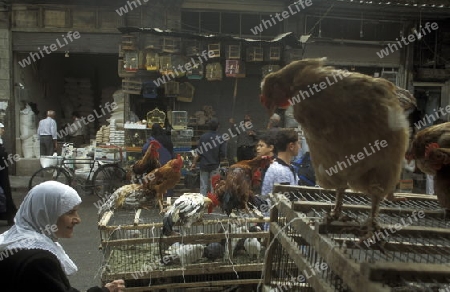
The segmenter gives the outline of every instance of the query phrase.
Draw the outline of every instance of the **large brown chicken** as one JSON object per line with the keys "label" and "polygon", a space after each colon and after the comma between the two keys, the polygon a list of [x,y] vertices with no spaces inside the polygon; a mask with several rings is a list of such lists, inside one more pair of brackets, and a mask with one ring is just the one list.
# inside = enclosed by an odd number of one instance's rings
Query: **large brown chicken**
{"label": "large brown chicken", "polygon": [[181,169],[183,166],[183,161],[179,153],[176,158],[169,161],[163,166],[152,171],[145,176],[143,180],[143,188],[148,190],[152,190],[156,192],[156,196],[161,212],[165,211],[164,210],[163,205],[163,195],[169,190],[174,188],[181,178]]}
{"label": "large brown chicken", "polygon": [[151,141],[144,155],[140,160],[136,161],[126,175],[127,179],[133,183],[138,183],[142,178],[142,176],[148,173],[161,166],[159,160],[159,154],[158,150],[161,146],[159,142],[155,140]]}
{"label": "large brown chicken", "polygon": [[418,168],[425,173],[434,176],[434,190],[440,204],[449,211],[450,207],[450,122],[436,125],[424,129],[418,132],[412,141],[411,146],[406,155],[406,159],[409,160],[415,159]]}
{"label": "large brown chicken", "polygon": [[[371,197],[372,209],[367,223],[368,231],[361,239],[371,236],[374,230],[379,228],[377,222],[380,202],[395,188],[400,176],[403,158],[408,142],[408,124],[396,94],[396,86],[383,78],[375,78],[354,72],[343,71],[324,65],[325,58],[295,61],[278,71],[267,75],[262,82],[261,102],[272,114],[278,106],[294,105],[294,116],[301,126],[310,149],[311,158],[320,187],[337,190],[335,207],[330,214],[331,218],[336,219],[340,217],[345,189],[349,188],[362,192]],[[385,147],[374,146],[382,141]]]}
{"label": "large brown chicken", "polygon": [[249,203],[254,207],[258,208],[261,203],[264,203],[264,201],[259,200],[252,190],[253,184],[259,180],[254,176],[261,172],[259,170],[264,168],[272,162],[272,157],[266,156],[259,156],[251,160],[244,160],[230,166],[225,180],[220,180],[214,179],[214,194],[207,195],[215,204],[219,204],[222,210],[228,215],[230,215],[233,209],[244,209],[249,212]]}

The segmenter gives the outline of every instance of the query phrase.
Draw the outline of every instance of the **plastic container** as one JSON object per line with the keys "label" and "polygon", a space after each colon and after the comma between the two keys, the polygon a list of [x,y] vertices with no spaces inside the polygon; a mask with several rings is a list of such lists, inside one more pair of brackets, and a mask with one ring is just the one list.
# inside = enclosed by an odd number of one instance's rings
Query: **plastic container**
{"label": "plastic container", "polygon": [[61,164],[63,157],[61,156],[41,156],[40,159],[40,163],[42,167],[43,168],[51,166],[57,166]]}

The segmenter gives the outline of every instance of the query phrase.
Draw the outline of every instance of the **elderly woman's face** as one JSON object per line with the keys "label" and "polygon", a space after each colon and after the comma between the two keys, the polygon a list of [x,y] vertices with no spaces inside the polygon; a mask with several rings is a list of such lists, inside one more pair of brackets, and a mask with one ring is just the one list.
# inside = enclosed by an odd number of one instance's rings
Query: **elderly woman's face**
{"label": "elderly woman's face", "polygon": [[64,214],[59,217],[56,224],[57,226],[57,231],[54,233],[57,238],[71,238],[73,234],[73,230],[74,226],[82,222],[78,214],[78,210],[79,206],[75,206],[73,209]]}

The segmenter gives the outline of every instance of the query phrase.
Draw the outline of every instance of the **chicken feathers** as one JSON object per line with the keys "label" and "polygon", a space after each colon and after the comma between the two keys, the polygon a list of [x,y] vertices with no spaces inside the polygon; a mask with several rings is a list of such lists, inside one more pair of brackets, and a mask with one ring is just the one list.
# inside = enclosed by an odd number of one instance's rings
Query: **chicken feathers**
{"label": "chicken feathers", "polygon": [[167,211],[164,215],[163,220],[163,227],[162,231],[164,235],[169,236],[174,234],[173,230],[173,226],[178,223],[182,225],[186,228],[190,228],[193,223],[199,221],[202,217],[204,213],[205,209],[207,209],[212,202],[209,198],[205,197],[199,193],[185,193],[177,199],[171,207]]}
{"label": "chicken feathers", "polygon": [[450,122],[440,124],[428,127],[418,132],[414,138],[408,151],[405,156],[407,160],[415,159],[417,167],[424,172],[434,176],[435,193],[442,207],[450,210],[450,126]]}
{"label": "chicken feathers", "polygon": [[[318,184],[326,189],[337,189],[336,209],[335,218],[339,215],[342,204],[344,189],[349,188],[364,193],[372,198],[372,211],[370,217],[369,233],[376,227],[375,220],[378,214],[379,204],[386,195],[394,190],[400,178],[404,154],[407,150],[409,126],[397,96],[396,86],[384,78],[375,78],[359,73],[340,70],[324,65],[325,58],[319,59],[308,59],[292,62],[279,71],[266,75],[261,85],[261,100],[271,115],[279,105],[288,101],[294,108],[294,117],[301,126],[310,149],[311,159],[316,173]],[[365,152],[377,141],[385,141],[387,146],[376,152]],[[330,172],[339,162],[342,168],[336,172]],[[355,158],[358,154],[358,160],[348,163],[351,157]],[[320,84],[320,90],[312,90]]]}

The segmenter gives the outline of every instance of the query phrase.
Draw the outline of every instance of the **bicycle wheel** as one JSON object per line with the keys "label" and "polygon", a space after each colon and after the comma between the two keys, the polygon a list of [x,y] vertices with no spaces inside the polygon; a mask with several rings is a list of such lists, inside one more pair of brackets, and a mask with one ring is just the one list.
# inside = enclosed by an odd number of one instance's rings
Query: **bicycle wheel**
{"label": "bicycle wheel", "polygon": [[126,184],[126,171],[117,165],[112,164],[110,165],[103,165],[98,168],[95,172],[92,179],[93,184],[94,188],[94,192],[98,197],[102,198],[105,196],[109,196],[117,189],[122,186]]}
{"label": "bicycle wheel", "polygon": [[52,180],[60,182],[64,184],[69,185],[71,184],[71,177],[67,172],[67,171],[59,167],[51,166],[49,166],[41,169],[34,173],[30,179],[28,187],[29,187],[29,190],[35,186],[43,182]]}

